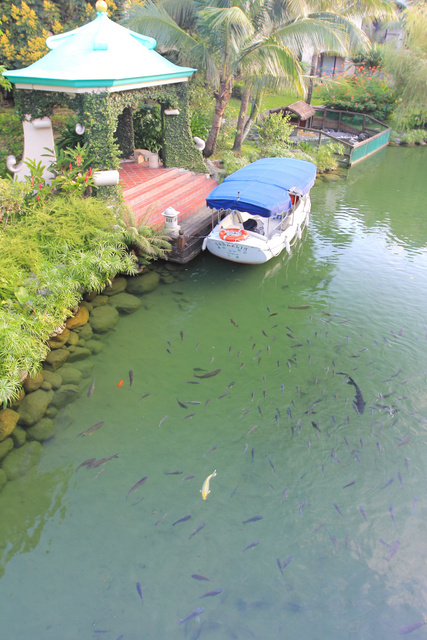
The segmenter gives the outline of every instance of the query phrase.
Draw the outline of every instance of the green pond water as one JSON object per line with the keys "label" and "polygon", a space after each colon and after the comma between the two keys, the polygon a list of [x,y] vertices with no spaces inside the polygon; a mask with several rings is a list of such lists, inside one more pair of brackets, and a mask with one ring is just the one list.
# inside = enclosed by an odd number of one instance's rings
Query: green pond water
{"label": "green pond water", "polygon": [[[44,444],[41,462],[20,480],[10,482],[0,496],[0,524],[2,635],[10,640],[141,639],[379,639],[397,638],[404,627],[422,621],[427,612],[426,566],[427,340],[427,235],[424,149],[389,148],[351,169],[329,179],[319,178],[313,188],[311,226],[293,252],[261,266],[234,265],[205,254],[183,267],[175,266],[176,281],[146,295],[139,312],[122,317],[116,330],[103,337],[105,349],[91,360],[93,368],[83,383],[81,395],[58,415],[56,438]],[[117,456],[96,469],[76,468],[82,461]],[[201,498],[202,482],[216,470],[206,501]],[[102,420],[106,424],[86,437],[75,436]],[[427,626],[412,631],[410,638],[426,638]],[[93,377],[96,383],[92,397],[86,395]],[[144,476],[147,480],[128,495],[129,490]],[[195,378],[220,369],[216,376]],[[129,369],[135,374],[130,387]]]}

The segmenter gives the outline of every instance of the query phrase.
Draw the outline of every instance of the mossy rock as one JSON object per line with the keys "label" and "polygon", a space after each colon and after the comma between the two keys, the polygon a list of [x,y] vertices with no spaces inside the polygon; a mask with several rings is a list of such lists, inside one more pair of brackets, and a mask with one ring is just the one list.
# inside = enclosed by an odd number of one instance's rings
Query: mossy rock
{"label": "mossy rock", "polygon": [[64,384],[55,392],[54,397],[51,403],[54,407],[61,408],[75,400],[79,392],[79,387],[74,384]]}
{"label": "mossy rock", "polygon": [[110,285],[106,287],[102,293],[107,296],[112,296],[116,295],[125,291],[127,286],[127,282],[126,278],[122,277],[116,277]]}
{"label": "mossy rock", "polygon": [[63,347],[67,342],[69,338],[70,333],[69,329],[65,328],[61,333],[56,335],[57,336],[52,337],[48,340],[48,344],[51,349],[57,349]]}
{"label": "mossy rock", "polygon": [[70,365],[66,364],[58,370],[61,375],[63,384],[71,384],[78,385],[81,381],[83,376],[81,371],[77,368]]}
{"label": "mossy rock", "polygon": [[38,442],[34,441],[29,443],[24,444],[21,448],[12,450],[7,457],[2,462],[2,468],[8,480],[16,480],[24,475],[35,465],[39,462],[42,452],[42,445]]}
{"label": "mossy rock", "polygon": [[55,371],[65,363],[71,353],[65,348],[61,348],[49,352],[49,353],[44,363],[44,368],[51,371]]}
{"label": "mossy rock", "polygon": [[68,318],[66,325],[67,328],[72,330],[80,327],[84,325],[88,322],[89,318],[89,312],[87,308],[83,306],[80,306],[77,313],[72,317]]}
{"label": "mossy rock", "polygon": [[3,490],[7,483],[7,478],[6,473],[2,470],[4,469],[0,469],[0,492]]}
{"label": "mossy rock", "polygon": [[104,344],[98,340],[88,340],[85,345],[90,350],[93,355],[97,355],[99,353],[104,349]]}
{"label": "mossy rock", "polygon": [[90,315],[90,323],[92,328],[94,332],[99,333],[105,333],[114,328],[117,324],[119,320],[119,313],[116,308],[110,305],[104,305],[106,306],[94,308]]}
{"label": "mossy rock", "polygon": [[18,425],[17,425],[11,435],[12,440],[15,448],[19,448],[23,446],[25,443],[27,438],[27,434],[25,429]]}
{"label": "mossy rock", "polygon": [[159,274],[155,271],[148,271],[139,276],[134,277],[128,280],[127,292],[129,293],[138,295],[150,292],[154,290],[158,287],[160,280]]}
{"label": "mossy rock", "polygon": [[105,295],[97,295],[94,299],[92,303],[92,309],[96,307],[103,306],[109,302],[109,296]]}
{"label": "mossy rock", "polygon": [[23,388],[21,388],[18,393],[18,397],[14,400],[9,403],[8,407],[16,411],[22,402],[25,396],[25,392]]}
{"label": "mossy rock", "polygon": [[4,440],[12,433],[16,426],[20,417],[19,413],[11,409],[5,408],[7,409],[0,410],[0,442]]}
{"label": "mossy rock", "polygon": [[1,442],[0,445],[0,460],[1,460],[6,457],[7,454],[14,448],[14,444],[13,439],[9,437]]}
{"label": "mossy rock", "polygon": [[44,380],[50,384],[54,390],[58,389],[61,386],[62,382],[62,378],[59,372],[58,371],[54,372],[46,370],[42,370],[41,374],[42,373]]}
{"label": "mossy rock", "polygon": [[55,433],[55,425],[54,421],[50,418],[45,417],[27,430],[27,436],[28,440],[35,440],[41,442],[48,440],[54,437]]}
{"label": "mossy rock", "polygon": [[127,314],[135,312],[141,305],[142,301],[137,297],[129,293],[124,292],[116,295],[111,299],[111,305],[120,311]]}
{"label": "mossy rock", "polygon": [[30,393],[38,389],[42,384],[44,379],[42,374],[43,373],[39,372],[33,376],[28,376],[23,382],[23,386],[25,393]]}
{"label": "mossy rock", "polygon": [[81,372],[84,379],[92,376],[95,365],[92,359],[88,359],[84,360],[73,363],[73,367],[77,369]]}
{"label": "mossy rock", "polygon": [[74,346],[78,344],[80,337],[79,339],[79,334],[74,331],[70,331],[69,334],[69,336],[67,342],[68,345],[72,345]]}
{"label": "mossy rock", "polygon": [[54,395],[54,391],[52,390],[46,391],[39,389],[32,393],[27,395],[26,395],[22,403],[19,408],[19,423],[25,426],[31,426],[37,422],[43,417],[48,406],[52,402]]}
{"label": "mossy rock", "polygon": [[73,350],[70,349],[70,355],[68,359],[70,363],[85,359],[91,355],[91,351],[87,348],[82,346],[73,346]]}
{"label": "mossy rock", "polygon": [[79,339],[88,340],[92,338],[93,332],[92,328],[88,322],[86,325],[79,329],[78,333]]}

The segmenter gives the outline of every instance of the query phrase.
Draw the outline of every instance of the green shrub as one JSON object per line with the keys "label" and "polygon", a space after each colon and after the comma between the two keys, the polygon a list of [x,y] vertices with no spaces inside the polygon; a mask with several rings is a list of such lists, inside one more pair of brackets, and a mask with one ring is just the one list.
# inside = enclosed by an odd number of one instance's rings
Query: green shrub
{"label": "green shrub", "polygon": [[76,115],[70,115],[68,118],[64,127],[55,140],[55,147],[58,152],[67,149],[73,149],[80,145],[85,145],[87,138],[86,132],[79,134],[76,133],[76,125],[79,124],[79,117]]}
{"label": "green shrub", "polygon": [[328,143],[317,146],[313,146],[310,150],[304,149],[311,157],[313,162],[317,165],[317,171],[320,173],[336,169],[338,166],[339,160],[339,156],[344,154],[344,146],[339,143]]}
{"label": "green shrub", "polygon": [[427,131],[423,129],[413,129],[406,132],[402,135],[402,139],[404,143],[409,144],[419,144],[423,142],[423,141],[427,139]]}
{"label": "green shrub", "polygon": [[18,162],[23,153],[23,129],[22,124],[18,116],[13,113],[11,109],[7,109],[4,113],[0,113],[0,178],[5,178],[11,175],[8,171],[6,165],[7,156],[12,155],[16,157]]}
{"label": "green shrub", "polygon": [[145,149],[154,153],[158,152],[162,145],[162,125],[160,113],[160,107],[157,105],[142,105],[138,110],[133,113],[133,120],[135,147]]}
{"label": "green shrub", "polygon": [[396,95],[388,80],[388,75],[378,71],[375,67],[367,71],[362,67],[357,67],[357,74],[353,76],[345,76],[314,89],[325,106],[330,108],[368,114],[379,120],[383,120],[392,114],[396,101]]}
{"label": "green shrub", "polygon": [[275,113],[263,121],[257,123],[256,127],[258,134],[259,144],[262,148],[266,146],[275,145],[286,145],[289,141],[290,136],[295,126],[290,124],[290,115],[281,116],[283,115],[280,113]]}

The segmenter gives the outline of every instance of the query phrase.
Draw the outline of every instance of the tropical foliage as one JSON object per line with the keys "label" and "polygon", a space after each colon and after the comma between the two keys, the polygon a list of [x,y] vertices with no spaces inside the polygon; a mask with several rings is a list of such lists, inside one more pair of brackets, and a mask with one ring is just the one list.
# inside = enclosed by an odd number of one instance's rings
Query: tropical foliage
{"label": "tropical foliage", "polygon": [[128,253],[124,235],[124,226],[120,225],[113,210],[97,198],[82,198],[76,195],[57,196],[53,199],[36,201],[38,206],[28,207],[26,203],[32,196],[31,178],[27,184],[4,180],[0,181],[0,297],[0,403],[4,403],[18,392],[20,381],[26,372],[35,373],[48,352],[46,341],[55,329],[62,326],[66,318],[79,301],[84,291],[101,290],[119,272],[136,273],[135,259]]}
{"label": "tropical foliage", "polygon": [[384,74],[381,70],[374,67],[367,70],[360,65],[356,70],[356,74],[351,76],[345,76],[329,82],[315,89],[325,106],[336,109],[368,114],[382,121],[391,114],[396,101],[396,94],[390,82],[388,74]]}
{"label": "tropical foliage", "polygon": [[[96,0],[87,1],[83,0],[28,0],[24,1],[2,0],[1,4],[0,25],[0,63],[10,69],[20,68],[32,64],[48,52],[45,41],[49,35],[56,34],[71,30],[87,22],[95,17],[95,6]],[[106,0],[111,15],[120,17],[122,8],[124,4],[123,0]]]}

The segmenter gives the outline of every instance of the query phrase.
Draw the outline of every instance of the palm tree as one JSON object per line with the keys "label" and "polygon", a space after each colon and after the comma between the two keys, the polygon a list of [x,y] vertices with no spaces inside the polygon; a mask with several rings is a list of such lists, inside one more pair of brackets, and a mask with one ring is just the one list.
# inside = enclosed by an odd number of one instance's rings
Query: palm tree
{"label": "palm tree", "polygon": [[[235,83],[242,79],[254,80],[260,84],[261,78],[285,81],[299,92],[303,90],[302,69],[297,55],[308,40],[316,46],[329,46],[339,50],[345,46],[341,27],[332,26],[322,18],[314,20],[294,10],[294,6],[301,4],[300,0],[279,1],[278,0],[148,0],[144,5],[134,4],[129,9],[126,25],[156,39],[164,53],[173,52],[181,63],[190,64],[204,71],[208,80],[214,87],[215,111],[204,154],[208,158],[214,153],[222,120]],[[278,14],[283,18],[277,21]]]}

